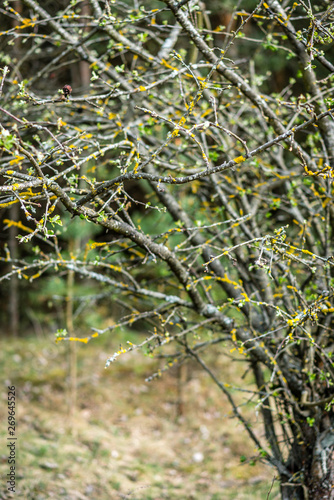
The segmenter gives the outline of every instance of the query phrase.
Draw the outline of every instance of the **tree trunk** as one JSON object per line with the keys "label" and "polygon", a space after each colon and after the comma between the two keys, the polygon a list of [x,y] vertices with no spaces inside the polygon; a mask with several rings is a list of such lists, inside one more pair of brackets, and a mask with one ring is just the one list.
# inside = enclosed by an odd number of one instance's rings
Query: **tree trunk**
{"label": "tree trunk", "polygon": [[334,500],[334,429],[331,427],[320,434],[318,437],[314,448],[310,474],[305,480],[308,480],[309,498],[315,500]]}
{"label": "tree trunk", "polygon": [[304,492],[306,490],[301,486],[297,486],[286,482],[281,484],[281,499],[284,500],[305,500],[308,498],[306,493],[306,496]]}
{"label": "tree trunk", "polygon": [[[290,456],[289,460],[290,464],[294,463],[294,466],[287,467],[293,475],[295,481],[289,480],[285,477],[281,477],[281,496],[282,500],[334,500],[334,430],[332,426],[321,432],[317,432],[318,436],[312,439],[310,434],[313,434],[314,428],[310,428],[308,424],[303,424],[308,426],[310,432],[304,437],[307,444],[293,447],[294,452]],[[323,421],[329,421],[328,415]],[[296,440],[301,441],[298,436]],[[309,444],[313,442],[313,445]]]}

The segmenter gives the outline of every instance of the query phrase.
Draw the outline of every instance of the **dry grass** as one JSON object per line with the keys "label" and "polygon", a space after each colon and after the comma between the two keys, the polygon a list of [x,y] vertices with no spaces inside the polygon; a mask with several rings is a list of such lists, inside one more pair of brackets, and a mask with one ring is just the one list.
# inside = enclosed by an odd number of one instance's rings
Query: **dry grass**
{"label": "dry grass", "polygon": [[[225,400],[203,372],[194,367],[189,370],[184,389],[184,415],[176,418],[177,380],[174,373],[167,374],[160,380],[147,384],[144,380],[160,363],[135,353],[125,356],[107,370],[103,369],[105,360],[113,351],[104,340],[78,347],[78,400],[72,425],[69,417],[68,370],[68,344],[57,345],[46,339],[21,339],[17,341],[2,341],[1,363],[4,367],[2,396],[5,404],[7,397],[6,386],[15,384],[17,392],[17,488],[16,497],[37,500],[59,498],[72,500],[101,499],[159,500],[163,499],[216,500],[233,499],[246,500],[267,498],[275,472],[261,464],[251,465],[240,463],[240,456],[252,457],[254,450],[240,424],[231,417]],[[241,368],[223,358],[216,358],[215,367],[226,382],[235,381]],[[0,470],[2,479],[0,498],[12,498],[6,491],[5,478],[8,471],[7,454],[5,446],[1,452]],[[6,404],[1,406],[2,443],[7,439]],[[277,498],[277,484],[268,498]]]}

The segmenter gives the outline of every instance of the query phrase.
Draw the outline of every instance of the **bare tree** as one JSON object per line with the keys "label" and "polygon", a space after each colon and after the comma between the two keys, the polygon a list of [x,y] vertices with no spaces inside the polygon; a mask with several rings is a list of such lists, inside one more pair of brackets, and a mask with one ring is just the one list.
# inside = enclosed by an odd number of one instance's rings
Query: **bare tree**
{"label": "bare tree", "polygon": [[[149,332],[145,342],[120,348],[107,362],[107,366],[125,352],[145,346],[153,352],[169,348],[166,366],[194,359],[219,387],[258,450],[258,458],[278,470],[282,499],[334,499],[333,330],[333,220],[334,125],[333,116],[333,6],[331,2],[283,1],[239,2],[228,26],[219,26],[219,13],[209,15],[209,2],[164,0],[148,7],[146,2],[116,2],[92,0],[84,11],[76,0],[56,6],[35,0],[22,0],[22,12],[17,12],[5,1],[1,44],[5,53],[1,84],[1,208],[5,210],[15,204],[20,208],[19,222],[6,218],[6,225],[20,228],[21,258],[6,252],[1,261],[13,264],[0,280],[22,276],[32,281],[46,274],[68,270],[78,278],[100,282],[103,293],[122,312],[115,325],[105,330],[94,329],[91,338],[112,329],[141,322]],[[206,359],[207,350],[227,350],[243,356],[253,374],[257,389],[254,394],[263,419],[263,436],[256,435],[220,374],[215,372]],[[102,237],[69,255],[62,234],[62,225],[78,218],[100,229]],[[91,93],[83,95],[68,79],[84,60],[92,68]],[[11,59],[11,45],[19,37],[27,50],[18,58]],[[20,22],[13,28],[13,16]]]}

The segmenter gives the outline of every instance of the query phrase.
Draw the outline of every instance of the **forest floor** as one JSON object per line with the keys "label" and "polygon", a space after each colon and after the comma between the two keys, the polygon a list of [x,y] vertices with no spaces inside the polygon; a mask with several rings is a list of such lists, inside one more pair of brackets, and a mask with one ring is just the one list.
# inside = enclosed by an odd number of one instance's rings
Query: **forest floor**
{"label": "forest floor", "polygon": [[[34,500],[55,499],[82,500],[91,499],[170,500],[244,500],[279,499],[278,486],[273,469],[253,460],[256,452],[244,429],[232,416],[226,399],[203,371],[193,364],[178,371],[173,368],[160,379],[148,383],[144,380],[161,366],[161,360],[151,359],[136,351],[122,356],[106,370],[104,361],[118,348],[119,340],[101,339],[85,344],[63,342],[56,344],[52,338],[29,338],[1,341],[0,358],[2,383],[0,471],[1,475],[0,499],[21,498]],[[7,492],[6,477],[8,471],[7,387],[15,385],[16,394],[16,493]],[[224,383],[234,383],[241,378],[244,366],[219,355],[213,362],[215,371]],[[245,415],[253,415],[254,430],[260,437],[262,432],[254,411],[255,401],[252,408],[240,407]],[[76,380],[73,370],[74,365],[77,369]],[[244,385],[250,384],[246,375]]]}

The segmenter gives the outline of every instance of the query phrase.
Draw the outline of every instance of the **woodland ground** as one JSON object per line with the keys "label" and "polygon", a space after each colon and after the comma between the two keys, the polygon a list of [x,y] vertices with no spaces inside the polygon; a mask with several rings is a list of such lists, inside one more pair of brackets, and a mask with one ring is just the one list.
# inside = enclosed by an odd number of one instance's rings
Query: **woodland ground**
{"label": "woodland ground", "polygon": [[[175,369],[165,373],[161,379],[148,383],[144,380],[161,365],[161,361],[149,358],[140,353],[132,353],[122,356],[106,370],[105,359],[118,349],[119,339],[104,337],[86,345],[77,344],[77,402],[75,408],[70,403],[74,396],[70,394],[69,343],[55,344],[54,339],[41,336],[1,341],[0,357],[2,386],[0,471],[1,475],[0,499],[21,498],[37,500],[52,499],[84,500],[89,499],[171,500],[278,499],[278,487],[274,470],[259,463],[250,465],[255,451],[241,425],[232,417],[225,398],[202,371],[192,364],[183,373],[183,415],[177,418],[178,382]],[[7,460],[7,385],[16,385],[17,453],[16,495],[10,496],[6,490],[6,475],[9,471]],[[245,366],[220,355],[213,360],[215,371],[224,383],[233,383],[242,376]],[[258,433],[262,432],[254,413],[255,401],[252,408],[243,407],[243,413],[253,412],[254,427]],[[247,374],[244,386],[250,385]]]}

